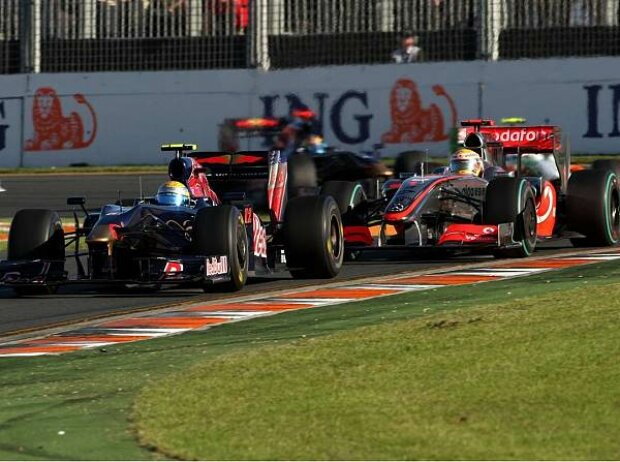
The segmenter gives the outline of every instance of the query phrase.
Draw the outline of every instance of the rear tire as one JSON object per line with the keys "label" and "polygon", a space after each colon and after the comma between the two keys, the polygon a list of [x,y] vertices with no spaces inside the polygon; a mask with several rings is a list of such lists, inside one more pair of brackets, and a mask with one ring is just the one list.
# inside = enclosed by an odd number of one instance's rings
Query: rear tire
{"label": "rear tire", "polygon": [[317,172],[316,166],[310,154],[303,152],[291,154],[288,160],[288,178],[287,182],[288,194],[290,198],[303,195],[304,191],[315,189],[318,187]]}
{"label": "rear tire", "polygon": [[[432,174],[435,169],[443,165],[436,162],[428,162],[426,153],[422,151],[407,151],[399,153],[396,159],[394,167],[394,178],[400,178],[401,174],[412,175],[420,175],[423,173],[426,175]],[[422,166],[424,166],[424,172],[422,172]]]}
{"label": "rear tire", "polygon": [[484,224],[497,225],[503,223],[513,223],[514,229],[513,239],[521,244],[518,248],[502,249],[493,250],[493,255],[498,258],[521,258],[530,256],[535,249],[537,237],[536,230],[537,220],[534,194],[530,185],[524,178],[498,177],[491,181],[487,187],[484,214]]}
{"label": "rear tire", "polygon": [[[60,218],[56,212],[42,209],[26,209],[18,212],[12,220],[9,235],[7,257],[8,261],[31,260],[52,260],[57,262],[56,271],[63,271],[65,257],[64,234]],[[57,284],[46,284],[42,285],[22,286],[13,287],[14,292],[19,296],[40,295],[46,295],[56,293],[58,289]]]}
{"label": "rear tire", "polygon": [[197,255],[214,256],[227,256],[231,280],[227,282],[214,284],[206,283],[203,288],[205,292],[216,291],[237,291],[243,288],[247,280],[249,253],[248,239],[244,221],[238,208],[228,205],[219,206],[200,209],[196,216],[193,227],[193,241],[194,251]]}
{"label": "rear tire", "polygon": [[339,208],[341,215],[343,215],[367,199],[363,186],[359,183],[347,181],[329,181],[324,183],[321,189],[321,194],[333,197]]}
{"label": "rear tire", "polygon": [[410,174],[419,173],[420,169],[420,164],[426,160],[426,153],[422,151],[406,151],[398,154],[394,166],[394,177],[399,179],[401,174]]}
{"label": "rear tire", "polygon": [[620,161],[616,160],[608,159],[601,159],[595,160],[592,164],[592,170],[610,170],[616,173],[616,174],[620,179]]}
{"label": "rear tire", "polygon": [[584,170],[573,173],[570,178],[568,184],[566,207],[567,218],[569,229],[584,234],[584,238],[570,239],[574,246],[611,246],[617,244],[620,240],[620,193],[618,189],[618,176],[613,170]]}
{"label": "rear tire", "polygon": [[283,232],[287,265],[294,278],[319,278],[324,279],[336,277],[342,266],[344,254],[344,239],[341,215],[336,201],[330,196],[308,196],[291,199],[288,204],[285,212]]}

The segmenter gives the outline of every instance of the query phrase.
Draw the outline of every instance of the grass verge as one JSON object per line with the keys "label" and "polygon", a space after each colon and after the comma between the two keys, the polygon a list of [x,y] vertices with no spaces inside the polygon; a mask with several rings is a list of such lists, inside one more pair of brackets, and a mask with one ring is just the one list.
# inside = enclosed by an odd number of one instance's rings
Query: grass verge
{"label": "grass verge", "polygon": [[[202,369],[205,363],[226,354],[249,354],[264,347],[289,343],[302,338],[306,340],[292,344],[294,348],[304,348],[308,339],[362,327],[450,312],[455,314],[437,320],[471,319],[482,316],[482,321],[468,324],[464,328],[495,328],[491,316],[469,314],[469,310],[485,305],[490,311],[494,305],[510,300],[518,305],[528,299],[529,312],[535,311],[531,297],[541,294],[558,299],[564,291],[583,284],[593,288],[604,284],[605,297],[597,304],[593,295],[588,300],[593,309],[604,303],[616,303],[611,297],[609,284],[620,284],[620,269],[616,263],[606,263],[514,280],[442,289],[385,298],[365,303],[355,303],[282,314],[277,316],[222,326],[209,331],[52,357],[3,359],[0,363],[2,370],[0,377],[0,459],[117,459],[136,460],[158,458],[157,454],[139,446],[134,438],[136,426],[145,441],[151,441],[174,453],[178,449],[166,434],[166,443],[154,441],[161,421],[146,422],[148,409],[142,400],[136,409],[137,422],[132,422],[131,414],[137,394],[146,386],[145,399],[171,374],[189,372],[189,376]],[[468,424],[454,423],[463,428],[476,429],[485,408],[455,408],[454,418],[467,417]],[[339,384],[347,375],[338,376],[339,368],[364,367],[354,355],[349,363],[340,364],[325,377]],[[441,410],[451,401],[458,402],[459,386],[439,396],[435,404]],[[403,342],[402,348],[409,344],[418,357],[426,351],[426,359],[432,363],[441,351],[421,350],[417,342]],[[514,365],[498,356],[489,371],[497,371]],[[461,325],[456,328],[430,330],[438,336],[459,334]],[[246,450],[247,446],[238,440],[239,445],[230,448],[226,458],[235,457],[240,448]],[[261,401],[266,413],[273,416],[276,403]],[[251,421],[234,430],[253,434]],[[270,442],[276,447],[287,448],[289,443],[278,438]],[[379,412],[381,401],[369,403],[368,411]],[[617,354],[611,345],[597,360]],[[490,348],[497,348],[492,336],[479,333],[479,337],[486,337]],[[617,413],[618,401],[609,403],[609,413]],[[435,434],[432,438],[440,448],[444,435]],[[376,372],[377,364],[370,355],[367,366]],[[359,417],[376,423],[375,416],[357,413]],[[457,337],[446,343],[454,351],[454,343],[464,345]],[[583,399],[581,409],[590,404],[589,395]],[[567,338],[577,340],[575,332],[565,332]],[[239,378],[256,372],[239,370]],[[476,362],[472,374],[486,365]],[[588,336],[582,341],[598,349]],[[442,372],[450,381],[452,372],[446,369]],[[212,396],[204,396],[199,399],[207,404]],[[496,399],[502,394],[500,388],[491,398]],[[312,410],[305,407],[297,411],[303,413]],[[349,389],[343,388],[341,392],[344,398]],[[274,365],[274,371],[282,371],[279,365]],[[311,443],[313,434],[305,432]],[[554,319],[564,313],[555,311]],[[373,374],[368,374],[369,381],[373,383]],[[334,444],[345,444],[340,440],[334,440]],[[253,457],[263,454],[257,449]],[[418,329],[424,333],[425,323]],[[214,395],[214,403],[222,398]],[[229,383],[227,390],[237,385]],[[425,457],[420,451],[415,457]],[[196,450],[195,444],[187,450]],[[204,457],[215,458],[214,453]],[[609,424],[610,416],[603,423]]]}
{"label": "grass verge", "polygon": [[[563,294],[554,293],[419,319],[393,322],[309,340],[228,355],[171,377],[143,392],[136,408],[142,440],[182,459],[287,460],[398,460],[429,459],[451,460],[560,459],[617,459],[620,455],[620,397],[616,386],[620,381],[620,283],[607,287],[574,289]],[[381,302],[367,303],[371,311]]]}

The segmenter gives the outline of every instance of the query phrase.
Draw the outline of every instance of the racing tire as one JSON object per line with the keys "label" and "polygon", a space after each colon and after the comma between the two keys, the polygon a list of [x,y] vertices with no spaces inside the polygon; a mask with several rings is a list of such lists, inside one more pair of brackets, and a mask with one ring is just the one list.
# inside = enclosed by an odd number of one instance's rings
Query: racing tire
{"label": "racing tire", "polygon": [[572,238],[571,241],[575,247],[592,246],[611,246],[617,244],[620,240],[620,192],[618,188],[618,176],[613,170],[586,170],[574,172],[571,176],[568,183],[566,203],[566,211],[568,228],[586,236],[582,238]]}
{"label": "racing tire", "polygon": [[344,257],[344,235],[341,215],[337,202],[330,196],[322,195],[318,196],[307,196],[295,198],[289,201],[285,214],[283,232],[287,265],[291,274],[295,278],[309,278],[326,279],[335,277],[340,271]]}
{"label": "racing tire", "polygon": [[484,211],[484,224],[497,225],[503,223],[513,223],[514,228],[513,239],[520,244],[519,247],[504,249],[497,249],[492,252],[496,258],[522,258],[530,256],[535,250],[537,239],[537,221],[535,196],[531,186],[528,181],[522,178],[504,177],[497,177],[490,182],[487,187]]}
{"label": "racing tire", "polygon": [[287,170],[288,173],[287,188],[289,198],[296,197],[303,195],[305,191],[318,188],[317,169],[311,155],[304,152],[293,153],[289,158]]}
{"label": "racing tire", "polygon": [[[18,211],[11,223],[8,242],[7,257],[8,261],[29,260],[52,260],[60,262],[63,269],[65,257],[64,234],[60,218],[56,212],[43,209],[26,209]],[[59,287],[54,284],[31,286],[17,286],[13,288],[16,294],[20,296],[54,294]]]}
{"label": "racing tire", "polygon": [[214,256],[227,256],[231,280],[223,283],[212,284],[208,282],[203,285],[204,292],[221,291],[231,292],[241,290],[247,281],[248,273],[249,251],[248,238],[244,221],[240,212],[236,207],[228,205],[204,208],[199,210],[196,216],[193,227],[193,250],[197,255]]}
{"label": "racing tire", "polygon": [[366,201],[367,197],[363,186],[359,183],[347,181],[326,181],[321,188],[321,194],[333,197],[337,204],[341,214],[343,215],[360,204]]}
{"label": "racing tire", "polygon": [[620,179],[620,161],[611,159],[600,159],[594,161],[591,166],[592,170],[610,170],[616,173],[616,174]]}
{"label": "racing tire", "polygon": [[428,175],[434,172],[435,169],[443,166],[442,164],[435,162],[428,162],[426,153],[422,151],[406,151],[398,154],[394,166],[394,178],[401,178],[401,174],[418,175],[422,175],[422,165],[424,162],[424,174]]}

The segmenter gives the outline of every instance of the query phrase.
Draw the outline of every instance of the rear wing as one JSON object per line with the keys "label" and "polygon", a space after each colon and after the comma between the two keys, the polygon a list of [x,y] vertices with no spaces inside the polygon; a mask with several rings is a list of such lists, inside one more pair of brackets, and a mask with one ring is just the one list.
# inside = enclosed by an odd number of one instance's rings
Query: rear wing
{"label": "rear wing", "polygon": [[215,152],[193,152],[188,155],[195,159],[204,169],[208,177],[215,179],[267,179],[269,170],[269,151],[241,151],[232,153],[230,152],[217,151]]}
{"label": "rear wing", "polygon": [[479,133],[487,140],[491,142],[499,142],[503,147],[505,153],[513,153],[517,152],[526,153],[552,153],[557,149],[561,141],[561,131],[559,127],[548,125],[518,126],[472,125],[468,125],[458,128],[458,141],[465,140],[470,133]]}
{"label": "rear wing", "polygon": [[235,152],[240,149],[241,139],[245,139],[259,137],[272,137],[277,136],[286,125],[286,119],[282,118],[230,118],[223,121],[219,128],[218,139],[218,146],[221,151],[226,152]]}

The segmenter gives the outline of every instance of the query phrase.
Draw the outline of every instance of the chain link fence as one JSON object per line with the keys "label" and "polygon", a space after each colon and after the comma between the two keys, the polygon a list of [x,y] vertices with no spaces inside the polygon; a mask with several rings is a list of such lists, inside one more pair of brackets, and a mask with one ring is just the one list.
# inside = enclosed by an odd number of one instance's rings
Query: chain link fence
{"label": "chain link fence", "polygon": [[485,60],[582,56],[620,55],[620,0],[0,0],[0,73],[178,70],[250,68],[277,69],[294,67],[424,61]]}

